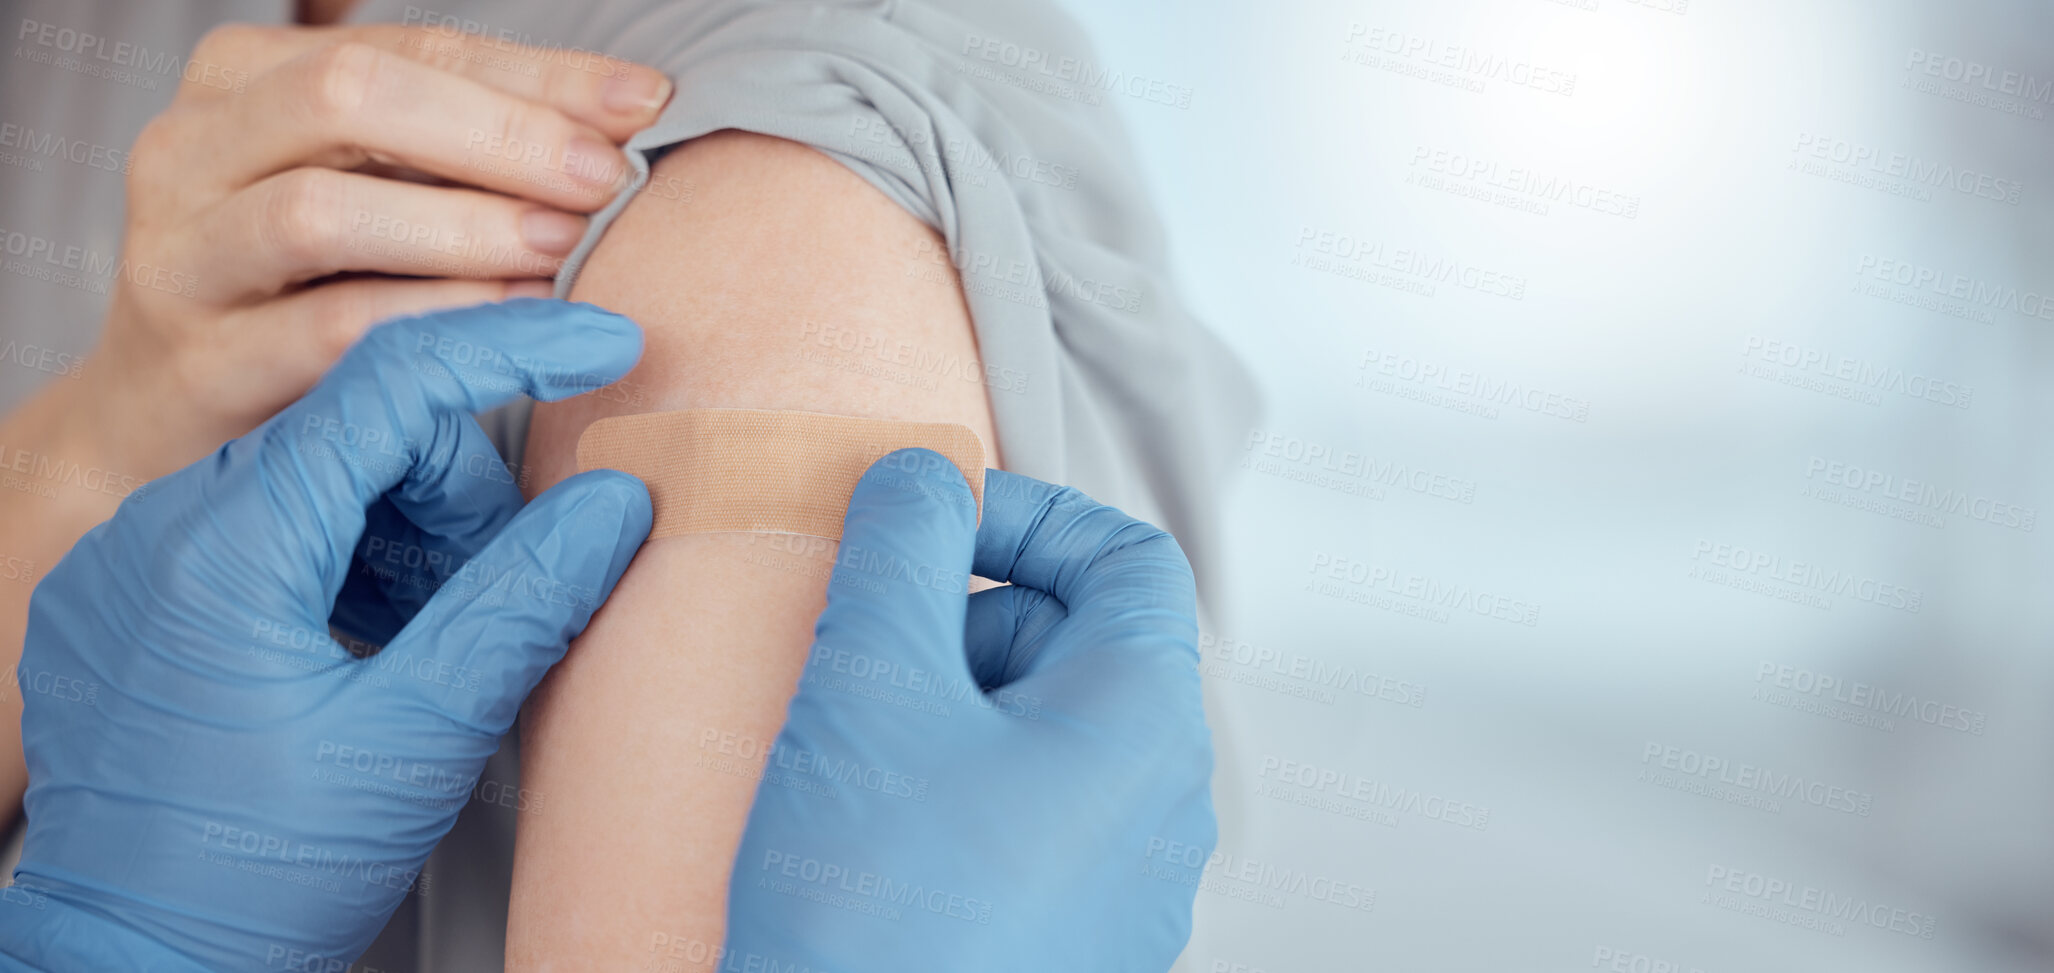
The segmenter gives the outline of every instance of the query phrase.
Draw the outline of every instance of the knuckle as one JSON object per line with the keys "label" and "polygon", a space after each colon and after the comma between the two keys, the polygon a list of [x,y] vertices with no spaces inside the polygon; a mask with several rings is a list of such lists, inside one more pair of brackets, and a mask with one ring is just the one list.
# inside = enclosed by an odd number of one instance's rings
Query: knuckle
{"label": "knuckle", "polygon": [[443,72],[461,75],[469,65],[467,59],[473,44],[471,36],[459,33],[455,35],[439,34],[430,27],[401,27],[394,41],[415,60]]}
{"label": "knuckle", "polygon": [[1130,519],[1128,529],[1137,536],[1132,546],[1153,556],[1173,561],[1185,567],[1188,574],[1188,560],[1174,536],[1162,529],[1143,521]]}
{"label": "knuckle", "polygon": [[1146,532],[1136,547],[1159,564],[1179,591],[1195,588],[1195,578],[1187,556],[1174,536],[1160,528],[1136,521]]}
{"label": "knuckle", "polygon": [[595,91],[589,78],[590,72],[563,64],[546,64],[541,68],[539,97],[543,103],[553,105],[573,105],[585,100],[591,100]]}
{"label": "knuckle", "polygon": [[422,52],[431,51],[436,35],[432,28],[421,25],[410,25],[390,22],[362,24],[349,28],[347,36],[358,39],[383,49],[401,51],[411,57]]}
{"label": "knuckle", "polygon": [[1064,485],[1053,486],[1038,505],[1045,517],[1061,522],[1091,514],[1100,515],[1109,510],[1078,488]]}
{"label": "knuckle", "polygon": [[516,99],[508,98],[499,100],[485,131],[496,133],[508,143],[554,145],[559,143],[551,138],[555,129],[543,125],[541,121],[542,113],[526,102]]}
{"label": "knuckle", "polygon": [[168,183],[170,149],[178,140],[183,114],[174,107],[156,115],[145,124],[131,143],[127,177],[131,199],[149,199],[154,195],[150,190],[163,187]]}
{"label": "knuckle", "polygon": [[270,41],[274,35],[273,28],[249,23],[231,22],[217,25],[205,33],[193,49],[192,61],[225,66],[236,66],[245,59],[244,53]]}
{"label": "knuckle", "polygon": [[388,70],[385,54],[372,45],[352,39],[317,49],[308,56],[305,107],[318,119],[333,121],[358,117],[372,100],[382,74]]}
{"label": "knuckle", "polygon": [[1195,597],[1195,578],[1188,559],[1176,538],[1162,528],[1130,516],[1110,507],[1101,507],[1100,512],[1107,516],[1121,518],[1124,522],[1110,533],[1100,556],[1114,559],[1106,562],[1145,570],[1163,593],[1176,596],[1179,601]]}
{"label": "knuckle", "polygon": [[270,179],[261,209],[259,235],[264,244],[296,263],[320,264],[345,242],[346,231],[343,211],[345,193],[340,175],[323,168],[301,168]]}

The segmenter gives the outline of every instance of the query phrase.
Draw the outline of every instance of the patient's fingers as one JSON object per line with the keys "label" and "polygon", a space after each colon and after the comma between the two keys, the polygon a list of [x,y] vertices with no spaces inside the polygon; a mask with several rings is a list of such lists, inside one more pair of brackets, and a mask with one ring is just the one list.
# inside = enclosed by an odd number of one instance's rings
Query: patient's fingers
{"label": "patient's fingers", "polygon": [[[237,254],[201,282],[206,300],[240,302],[265,298],[288,286],[346,271],[425,277],[507,279],[552,277],[585,231],[586,217],[497,194],[473,190],[435,187],[310,166],[274,175],[214,206],[184,238],[184,245]],[[198,264],[204,253],[187,260],[167,260],[176,267]]]}
{"label": "patient's fingers", "polygon": [[574,48],[529,46],[474,32],[491,28],[489,24],[448,25],[424,26],[381,24],[319,28],[290,28],[243,24],[224,25],[209,33],[194,51],[193,63],[219,71],[191,71],[181,96],[209,98],[236,93],[236,72],[246,79],[244,90],[278,66],[318,48],[347,41],[360,42],[558,110],[619,142],[653,122],[672,89],[662,72],[610,56]]}
{"label": "patient's fingers", "polygon": [[300,165],[349,169],[368,162],[395,164],[458,182],[528,198],[560,208],[590,212],[609,202],[626,175],[625,156],[607,135],[550,107],[360,42],[344,42],[315,48],[262,76],[242,96],[173,110],[182,122],[178,144],[164,146],[176,172],[190,172],[228,191]]}

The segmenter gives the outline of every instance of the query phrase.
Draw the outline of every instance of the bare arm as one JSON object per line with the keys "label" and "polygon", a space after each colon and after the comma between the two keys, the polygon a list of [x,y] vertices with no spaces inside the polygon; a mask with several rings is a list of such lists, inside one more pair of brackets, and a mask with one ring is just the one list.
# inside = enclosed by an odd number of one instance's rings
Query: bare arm
{"label": "bare arm", "polygon": [[112,515],[122,498],[149,477],[110,457],[98,427],[124,419],[91,365],[83,375],[54,377],[0,423],[0,663],[7,677],[0,680],[0,805],[9,819],[17,812],[28,781],[21,748],[22,684],[15,677],[26,630],[29,600],[35,583],[89,530]]}
{"label": "bare arm", "polygon": [[[524,733],[523,784],[547,800],[520,818],[508,948],[509,970],[606,970],[711,966],[723,932],[727,880],[769,745],[780,729],[823,598],[835,548],[753,533],[668,537],[645,545],[608,603],[532,701]],[[572,296],[627,314],[647,329],[646,355],[623,389],[538,408],[529,440],[530,489],[540,491],[571,472],[578,434],[600,416],[699,407],[795,409],[860,416],[955,421],[979,431],[993,466],[998,456],[967,307],[940,237],[842,166],[804,146],[762,136],[723,131],[685,144],[660,160],[651,179],[685,191],[645,195],[630,205],[592,256]]]}

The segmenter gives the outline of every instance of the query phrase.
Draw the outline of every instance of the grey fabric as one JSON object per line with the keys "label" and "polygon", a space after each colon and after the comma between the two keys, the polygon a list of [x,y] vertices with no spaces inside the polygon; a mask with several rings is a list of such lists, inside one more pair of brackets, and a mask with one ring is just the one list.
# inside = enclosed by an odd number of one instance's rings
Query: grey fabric
{"label": "grey fabric", "polygon": [[[1240,367],[1186,309],[1165,275],[1165,243],[1105,87],[1090,46],[1065,16],[1042,3],[953,0],[935,3],[810,3],[654,0],[463,0],[433,4],[372,0],[353,13],[352,21],[457,22],[520,42],[602,53],[662,67],[678,81],[678,93],[659,123],[632,141],[637,184],[597,219],[558,283],[562,294],[612,219],[644,188],[649,162],[670,145],[719,129],[743,129],[812,144],[943,234],[966,287],[1005,463],[1013,470],[1078,487],[1174,531],[1204,579],[1216,551],[1215,492],[1238,434],[1252,421],[1252,386]],[[536,797],[520,789],[513,738],[487,767],[478,795],[427,866],[428,889],[410,899],[364,962],[379,971],[495,971],[501,969],[515,807]],[[175,83],[148,90],[36,62],[17,52],[0,67],[0,119],[122,149],[170,97]],[[122,184],[119,174],[68,161],[39,171],[0,163],[0,227],[118,258]],[[11,6],[23,16],[184,55],[208,26],[227,19],[285,22],[289,4],[252,0],[26,0]],[[91,347],[106,307],[106,292],[0,272],[6,338],[80,356]],[[528,410],[518,407],[483,418],[510,460],[519,463]],[[14,406],[50,374],[0,361],[0,406]]]}
{"label": "grey fabric", "polygon": [[[1173,530],[1202,571],[1215,552],[1214,491],[1238,432],[1252,420],[1252,385],[1216,338],[1194,320],[1165,276],[1165,243],[1113,108],[1096,102],[1091,84],[1061,82],[1063,59],[1087,67],[1098,62],[1070,20],[1047,4],[1014,2],[682,3],[671,0],[607,0],[574,4],[488,0],[441,3],[431,13],[399,0],[371,0],[352,19],[451,22],[575,52],[599,52],[661,67],[676,79],[679,91],[658,123],[630,141],[642,189],[649,160],[670,145],[719,129],[748,130],[810,144],[838,160],[943,234],[961,273],[985,363],[998,437],[1009,468],[1075,486]],[[629,192],[602,213],[558,280],[563,293],[610,222],[634,197]],[[1026,51],[1041,52],[1055,82],[1037,68],[1008,67]]]}

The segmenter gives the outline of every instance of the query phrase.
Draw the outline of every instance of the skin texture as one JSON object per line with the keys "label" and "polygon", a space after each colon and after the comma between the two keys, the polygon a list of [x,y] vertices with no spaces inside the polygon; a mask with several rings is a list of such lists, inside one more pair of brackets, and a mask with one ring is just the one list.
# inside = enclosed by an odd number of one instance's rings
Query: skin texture
{"label": "skin texture", "polygon": [[[823,602],[835,544],[817,539],[755,534],[708,534],[657,539],[645,545],[608,602],[531,701],[523,731],[523,787],[546,797],[546,809],[520,818],[507,957],[509,970],[592,970],[713,968],[723,933],[727,882],[764,759],[783,722]],[[804,146],[759,135],[721,131],[675,148],[655,165],[651,183],[684,191],[640,196],[608,231],[570,295],[630,316],[646,329],[645,357],[621,387],[537,408],[528,446],[528,490],[539,492],[573,471],[576,439],[590,421],[608,415],[702,407],[794,409],[869,417],[963,422],[979,433],[992,467],[999,461],[966,303],[940,237],[844,167]]]}

